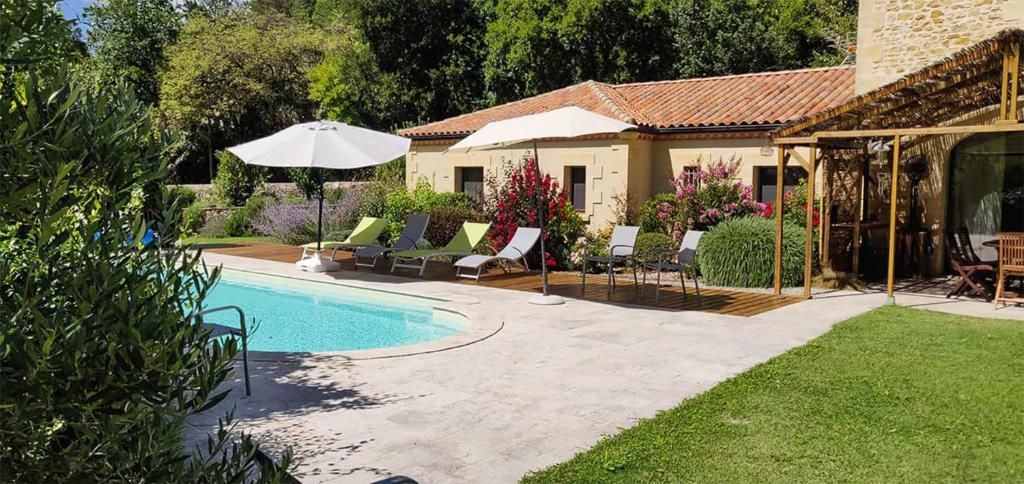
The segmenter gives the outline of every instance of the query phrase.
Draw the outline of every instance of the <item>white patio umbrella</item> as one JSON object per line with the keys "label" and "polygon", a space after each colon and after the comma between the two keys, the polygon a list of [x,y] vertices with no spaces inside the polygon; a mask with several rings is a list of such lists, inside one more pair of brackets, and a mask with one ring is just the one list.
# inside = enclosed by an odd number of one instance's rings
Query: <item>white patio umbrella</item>
{"label": "white patio umbrella", "polygon": [[[297,124],[266,137],[228,148],[228,150],[247,164],[276,167],[295,167],[337,169],[353,169],[387,163],[407,153],[411,142],[407,138],[349,125],[339,122],[322,120]],[[318,213],[317,249],[313,257],[298,262],[297,266],[302,269],[317,272],[336,269],[338,265],[332,261],[323,261],[320,256],[320,243],[322,238],[323,188],[321,184]]]}
{"label": "white patio umbrella", "polygon": [[[539,170],[539,154],[537,150],[537,140],[555,138],[572,138],[589,135],[617,133],[630,129],[636,129],[635,125],[624,122],[573,106],[569,106],[541,113],[489,123],[446,150],[452,152],[466,152],[506,147],[532,141],[535,161]],[[546,252],[544,232],[545,217],[544,208],[538,195],[537,199],[539,224],[542,234],[540,239],[543,295],[529,300],[535,304],[564,304],[563,298],[549,295],[547,267],[543,257]],[[539,194],[541,181],[539,176],[537,182]]]}

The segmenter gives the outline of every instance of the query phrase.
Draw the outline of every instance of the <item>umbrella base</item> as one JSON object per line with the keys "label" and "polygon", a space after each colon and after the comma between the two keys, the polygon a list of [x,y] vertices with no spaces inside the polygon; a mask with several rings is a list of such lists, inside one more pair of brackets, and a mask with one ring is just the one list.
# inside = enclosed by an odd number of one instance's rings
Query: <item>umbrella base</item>
{"label": "umbrella base", "polygon": [[528,301],[529,303],[535,305],[560,305],[565,303],[565,299],[560,296],[554,295],[538,295],[531,297]]}
{"label": "umbrella base", "polygon": [[311,257],[298,261],[295,265],[297,269],[309,272],[327,272],[340,270],[340,265],[339,263],[329,259],[322,259],[320,252],[315,252]]}

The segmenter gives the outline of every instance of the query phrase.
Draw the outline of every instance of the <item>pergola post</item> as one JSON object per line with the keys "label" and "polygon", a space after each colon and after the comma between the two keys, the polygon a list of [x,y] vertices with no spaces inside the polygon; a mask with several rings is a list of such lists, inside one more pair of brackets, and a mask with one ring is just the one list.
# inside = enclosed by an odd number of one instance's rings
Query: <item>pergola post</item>
{"label": "pergola post", "polygon": [[811,299],[811,284],[814,240],[813,233],[813,214],[814,210],[816,167],[817,162],[816,155],[816,145],[812,143],[809,147],[809,159],[807,165],[807,190],[806,213],[805,252],[804,279],[804,286],[803,295],[805,299]]}
{"label": "pergola post", "polygon": [[1018,112],[1017,102],[1020,78],[1020,67],[1021,55],[1020,44],[1014,43],[1004,48],[1001,82],[1000,113],[999,121],[1010,122],[1016,122],[1018,117]]}
{"label": "pergola post", "polygon": [[892,157],[892,175],[890,195],[890,206],[888,260],[887,275],[887,303],[895,305],[894,288],[896,245],[897,205],[898,193],[898,183],[900,152],[900,141],[901,137],[898,135],[893,138]]}
{"label": "pergola post", "polygon": [[782,270],[783,248],[783,212],[784,172],[787,157],[785,144],[777,146],[777,158],[776,199],[774,207],[776,219],[775,258],[774,263],[774,295],[782,297]]}

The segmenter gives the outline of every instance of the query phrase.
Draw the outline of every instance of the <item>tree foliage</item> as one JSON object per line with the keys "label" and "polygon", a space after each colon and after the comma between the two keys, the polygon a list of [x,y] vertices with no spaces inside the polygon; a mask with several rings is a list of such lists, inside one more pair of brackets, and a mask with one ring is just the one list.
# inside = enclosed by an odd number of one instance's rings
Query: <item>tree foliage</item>
{"label": "tree foliage", "polygon": [[841,48],[855,35],[857,2],[853,0],[830,2],[825,0],[677,0],[672,10],[672,28],[676,51],[680,54],[675,66],[676,76],[683,78],[698,77],[801,68],[837,64],[845,60],[848,53]]}
{"label": "tree foliage", "polygon": [[484,11],[476,0],[430,0],[414,1],[392,0],[343,0],[318,3],[316,10],[319,23],[342,25],[349,31],[349,44],[335,52],[312,75],[311,97],[317,101],[329,117],[348,122],[358,122],[377,129],[388,129],[421,121],[436,120],[474,110],[483,106],[484,81],[481,69],[485,24]]}
{"label": "tree foliage", "polygon": [[91,25],[89,33],[89,43],[94,53],[90,60],[93,75],[98,82],[112,84],[123,81],[132,88],[138,98],[147,103],[156,104],[158,100],[159,71],[165,67],[166,61],[165,49],[177,39],[183,18],[182,13],[177,10],[172,0],[104,0],[86,8],[87,18]]}
{"label": "tree foliage", "polygon": [[176,147],[179,177],[186,179],[203,179],[206,149],[216,150],[267,135],[298,122],[310,120],[315,107],[308,97],[307,72],[322,60],[328,36],[309,25],[275,14],[234,13],[213,19],[203,17],[193,18],[186,24],[178,42],[168,50],[168,66],[161,83],[161,111],[168,125],[184,137]]}
{"label": "tree foliage", "polygon": [[669,0],[497,0],[494,6],[493,19],[486,29],[487,56],[484,70],[487,83],[497,102],[505,102],[541,93],[590,79],[615,83],[656,80],[671,78],[676,52],[671,47]]}

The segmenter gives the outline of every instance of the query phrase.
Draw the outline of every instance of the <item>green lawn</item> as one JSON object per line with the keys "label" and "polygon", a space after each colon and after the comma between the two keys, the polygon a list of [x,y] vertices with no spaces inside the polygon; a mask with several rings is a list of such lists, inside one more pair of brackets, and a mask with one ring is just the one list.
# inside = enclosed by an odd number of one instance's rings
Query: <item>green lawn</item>
{"label": "green lawn", "polygon": [[525,482],[667,482],[686,481],[717,482],[748,481],[803,482],[835,481],[914,482],[945,481],[1024,482],[1024,322],[973,318],[887,306],[839,324],[826,335],[737,376],[700,395],[601,442],[567,462],[527,476]]}
{"label": "green lawn", "polygon": [[196,237],[187,238],[182,240],[182,245],[210,245],[233,244],[244,244],[258,242],[273,242],[272,238],[259,236],[239,237],[204,237],[198,236]]}

